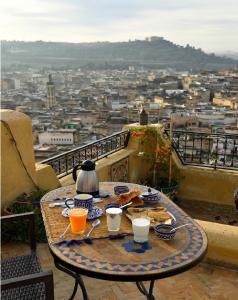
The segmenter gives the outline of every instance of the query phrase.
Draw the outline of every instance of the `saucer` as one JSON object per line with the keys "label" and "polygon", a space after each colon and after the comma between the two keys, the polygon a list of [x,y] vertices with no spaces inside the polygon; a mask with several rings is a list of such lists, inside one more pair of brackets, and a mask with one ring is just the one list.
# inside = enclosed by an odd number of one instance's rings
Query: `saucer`
{"label": "saucer", "polygon": [[[87,219],[90,220],[100,217],[103,213],[102,209],[96,206],[94,206],[89,212],[87,216]],[[67,219],[69,216],[69,208],[65,208],[62,212],[62,216],[66,217]]]}
{"label": "saucer", "polygon": [[96,206],[95,205],[92,209],[92,210],[89,211],[87,218],[89,220],[91,220],[99,217],[102,216],[103,212],[104,211],[100,208]]}

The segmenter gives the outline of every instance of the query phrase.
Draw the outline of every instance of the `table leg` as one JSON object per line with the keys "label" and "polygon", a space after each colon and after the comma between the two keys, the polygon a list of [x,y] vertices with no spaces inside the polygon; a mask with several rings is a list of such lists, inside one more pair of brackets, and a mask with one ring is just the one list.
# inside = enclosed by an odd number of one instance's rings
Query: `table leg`
{"label": "table leg", "polygon": [[144,282],[136,282],[136,284],[139,290],[142,294],[146,296],[147,300],[155,300],[154,296],[153,295],[153,289],[155,280],[154,280],[150,281],[150,283],[149,292],[146,288],[143,283]]}
{"label": "table leg", "polygon": [[75,273],[69,270],[63,266],[55,260],[55,266],[60,270],[68,274],[74,278],[75,278],[75,283],[72,295],[71,296],[69,299],[69,300],[73,300],[77,291],[78,285],[82,288],[81,289],[83,295],[83,299],[85,300],[89,300],[87,293],[82,277],[81,278],[80,274]]}
{"label": "table leg", "polygon": [[69,300],[73,300],[76,294],[78,288],[78,284],[77,279],[75,279],[75,283],[72,295],[71,296],[69,299]]}

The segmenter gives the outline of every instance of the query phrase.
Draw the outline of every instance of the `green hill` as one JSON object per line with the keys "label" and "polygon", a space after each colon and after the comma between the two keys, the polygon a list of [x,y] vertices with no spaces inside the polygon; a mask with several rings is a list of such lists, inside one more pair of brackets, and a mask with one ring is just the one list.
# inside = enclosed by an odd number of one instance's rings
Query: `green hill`
{"label": "green hill", "polygon": [[66,66],[70,67],[105,68],[123,68],[129,65],[142,65],[146,67],[159,68],[171,67],[180,70],[218,69],[232,67],[237,64],[237,60],[225,57],[220,57],[213,54],[207,54],[200,49],[196,49],[188,45],[186,47],[180,46],[162,38],[157,38],[154,40],[140,40],[125,42],[113,42],[77,43],[47,42],[39,41],[34,42],[6,41],[1,41],[2,61],[2,67],[5,68],[16,65],[21,66],[34,66],[62,68]]}

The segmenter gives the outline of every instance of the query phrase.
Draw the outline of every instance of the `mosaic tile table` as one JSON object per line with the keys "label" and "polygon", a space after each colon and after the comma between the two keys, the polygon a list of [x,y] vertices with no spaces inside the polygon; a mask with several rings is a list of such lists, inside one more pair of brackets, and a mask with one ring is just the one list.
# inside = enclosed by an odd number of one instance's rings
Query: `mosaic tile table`
{"label": "mosaic tile table", "polygon": [[[51,253],[53,255],[56,267],[74,277],[75,279],[75,286],[72,295],[70,299],[73,299],[76,293],[78,285],[81,287],[84,299],[89,299],[82,279],[80,275],[84,275],[95,278],[116,281],[132,281],[136,282],[139,291],[145,295],[147,299],[154,299],[153,294],[154,280],[163,278],[177,274],[187,270],[194,266],[204,257],[207,247],[207,239],[204,232],[197,223],[162,193],[158,206],[166,207],[176,218],[176,227],[187,222],[191,225],[177,231],[175,238],[169,241],[164,241],[159,239],[152,230],[149,235],[149,244],[143,245],[133,243],[132,227],[130,221],[124,214],[122,217],[122,226],[118,236],[111,238],[106,226],[106,215],[100,216],[101,225],[92,232],[92,243],[88,243],[83,240],[83,236],[78,236],[74,235],[69,231],[63,242],[58,239],[60,235],[68,225],[69,220],[61,215],[62,207],[49,208],[49,204],[57,198],[68,198],[72,197],[76,194],[74,186],[66,186],[50,192],[43,197],[41,201],[41,208]],[[115,185],[125,185],[125,183],[113,182],[100,182],[100,190],[108,190],[111,195],[95,205],[102,207],[106,204],[115,201],[114,188]],[[130,190],[135,189],[139,190],[143,192],[147,191],[147,187],[135,184],[126,183]],[[148,291],[144,286],[143,281],[150,281],[150,285]],[[86,232],[91,226],[92,221],[88,221]]]}

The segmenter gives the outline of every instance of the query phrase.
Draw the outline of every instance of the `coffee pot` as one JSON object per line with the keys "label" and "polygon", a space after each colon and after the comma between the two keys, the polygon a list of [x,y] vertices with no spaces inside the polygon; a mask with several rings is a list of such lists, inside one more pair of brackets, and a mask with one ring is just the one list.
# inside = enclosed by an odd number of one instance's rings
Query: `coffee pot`
{"label": "coffee pot", "polygon": [[[94,162],[90,160],[86,160],[84,161],[83,161],[82,165],[77,165],[74,168],[72,174],[73,178],[76,183],[76,190],[77,194],[81,194],[83,193],[90,194],[93,196],[95,196],[99,194],[99,183],[95,168],[95,162]],[[81,166],[81,169],[77,177],[77,171],[80,166]]]}

